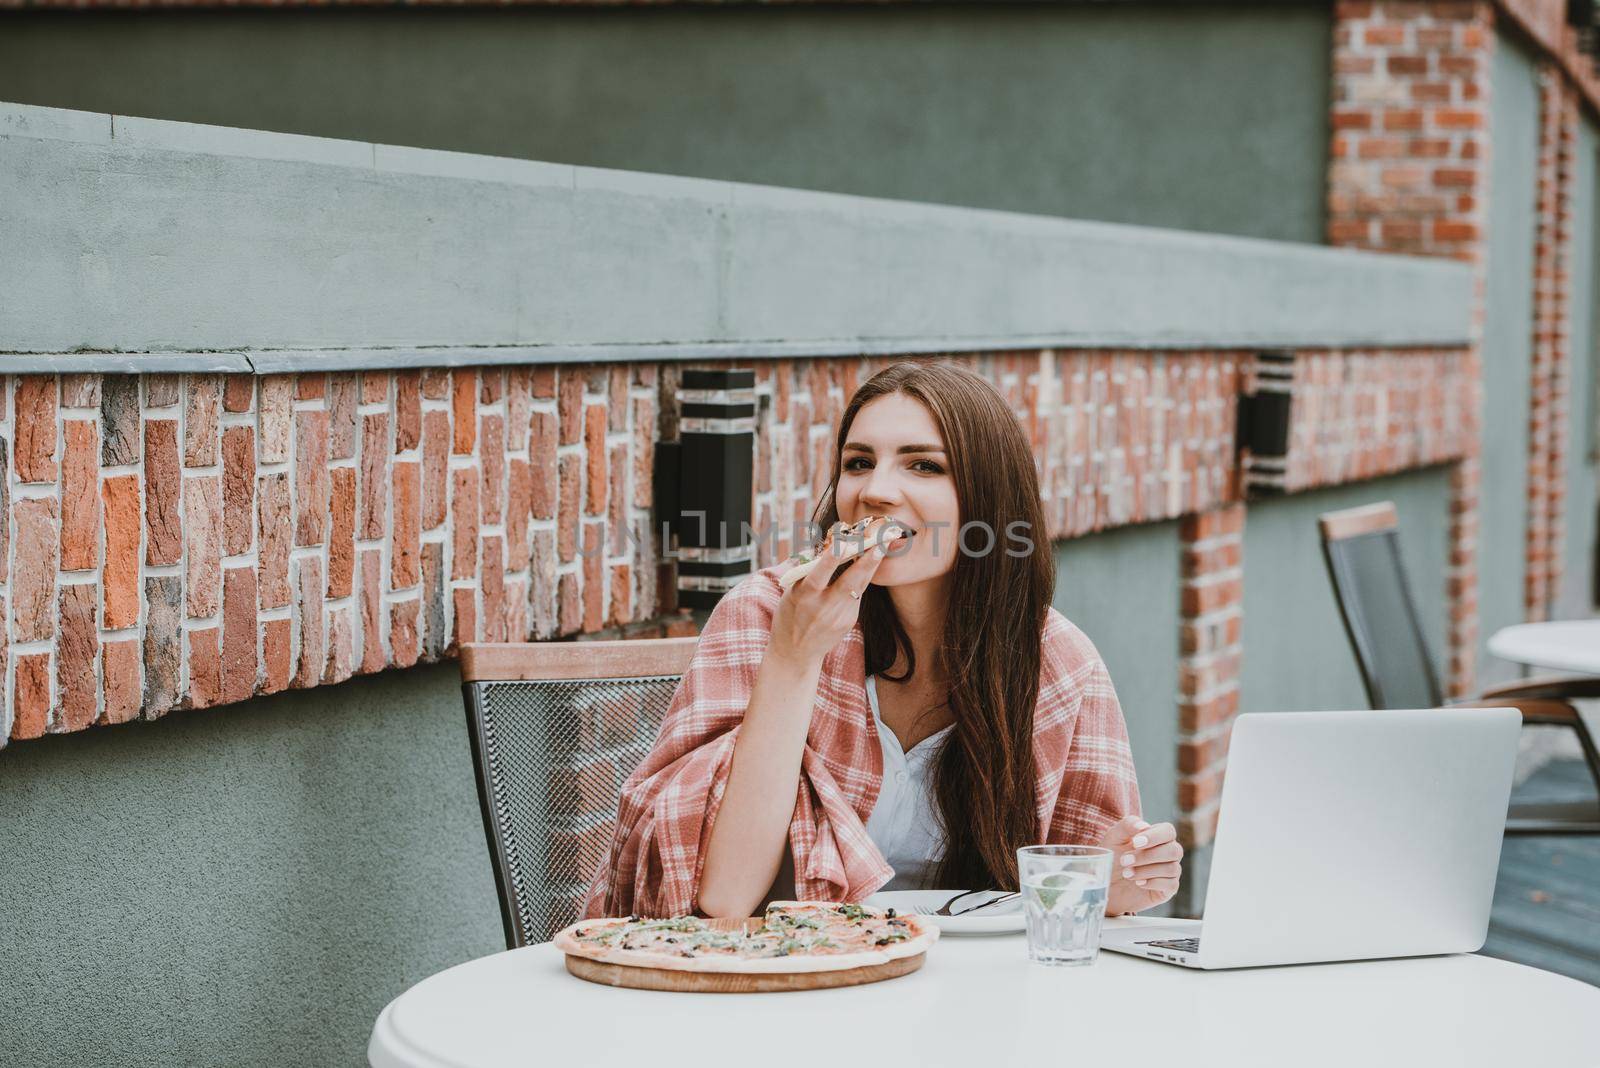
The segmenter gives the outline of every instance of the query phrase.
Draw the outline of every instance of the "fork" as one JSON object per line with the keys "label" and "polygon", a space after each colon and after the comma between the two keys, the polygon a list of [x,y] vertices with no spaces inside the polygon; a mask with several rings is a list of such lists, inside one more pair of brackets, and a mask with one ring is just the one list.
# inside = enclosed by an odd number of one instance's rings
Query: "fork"
{"label": "fork", "polygon": [[1018,894],[1014,892],[995,898],[973,907],[956,912],[951,911],[951,906],[962,898],[977,893],[989,892],[982,890],[971,890],[957,894],[936,909],[925,906],[914,907],[912,911],[918,915],[930,915],[944,917],[950,917],[964,915],[996,904],[1014,899]]}
{"label": "fork", "polygon": [[958,894],[948,900],[942,905],[931,913],[933,915],[948,917],[954,915],[951,910],[951,906],[957,901],[964,897],[969,896],[973,894],[983,892],[980,890],[970,890]]}

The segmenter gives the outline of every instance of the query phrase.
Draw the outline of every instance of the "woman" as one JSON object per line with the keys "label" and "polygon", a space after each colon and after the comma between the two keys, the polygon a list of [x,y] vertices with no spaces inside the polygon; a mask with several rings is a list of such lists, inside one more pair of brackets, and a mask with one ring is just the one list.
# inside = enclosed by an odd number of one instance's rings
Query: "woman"
{"label": "woman", "polygon": [[777,581],[785,565],[760,571],[730,592],[712,613],[651,752],[625,783],[610,858],[590,889],[586,915],[753,915],[770,899],[860,900],[882,887],[1016,888],[1016,848],[1043,841],[1103,845],[1116,853],[1107,909],[1112,915],[1141,911],[1169,899],[1177,889],[1181,851],[1171,825],[1143,822],[1125,725],[1107,671],[1089,639],[1050,606],[1054,569],[1029,441],[1002,398],[980,377],[950,364],[899,363],[880,372],[858,390],[842,416],[831,483],[817,512],[824,528],[874,515],[891,516],[908,534],[870,546],[847,562],[827,560],[786,592]]}

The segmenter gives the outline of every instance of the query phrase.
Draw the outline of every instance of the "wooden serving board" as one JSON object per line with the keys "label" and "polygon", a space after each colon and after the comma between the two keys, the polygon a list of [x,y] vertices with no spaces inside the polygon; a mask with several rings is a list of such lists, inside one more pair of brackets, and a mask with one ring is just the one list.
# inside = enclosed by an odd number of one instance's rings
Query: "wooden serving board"
{"label": "wooden serving board", "polygon": [[[641,967],[614,963],[605,963],[569,954],[565,956],[567,970],[574,976],[594,983],[616,987],[677,992],[731,993],[779,992],[830,988],[864,984],[895,978],[916,971],[923,965],[926,953],[863,967],[826,971],[741,973],[735,972],[702,972]],[[712,920],[710,925],[726,929],[759,927],[763,921],[759,917],[745,920]]]}

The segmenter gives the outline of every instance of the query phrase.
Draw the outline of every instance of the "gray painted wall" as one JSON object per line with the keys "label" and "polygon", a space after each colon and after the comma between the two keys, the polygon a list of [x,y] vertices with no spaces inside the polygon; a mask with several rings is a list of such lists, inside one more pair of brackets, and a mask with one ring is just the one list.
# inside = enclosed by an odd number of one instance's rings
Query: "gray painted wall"
{"label": "gray painted wall", "polygon": [[554,161],[1312,242],[1323,239],[1331,19],[1329,4],[1299,2],[1265,5],[896,5],[889,7],[776,6],[568,11],[547,9],[8,13],[0,40],[0,100]]}
{"label": "gray painted wall", "polygon": [[1486,682],[1514,678],[1517,669],[1489,655],[1484,644],[1497,628],[1524,621],[1525,549],[1533,278],[1539,102],[1534,62],[1512,39],[1502,36],[1493,61],[1491,132],[1493,147],[1489,202],[1487,314],[1484,343],[1484,419],[1479,552],[1478,556],[1480,623],[1479,674]]}
{"label": "gray painted wall", "polygon": [[1356,709],[1369,707],[1321,554],[1317,523],[1320,513],[1392,499],[1400,516],[1402,553],[1436,664],[1443,671],[1444,600],[1449,490],[1447,469],[1432,468],[1365,483],[1309,492],[1252,503],[1247,516],[1244,541],[1244,610],[1240,708],[1245,712]]}
{"label": "gray painted wall", "polygon": [[448,664],[258,699],[242,705],[13,745],[0,752],[0,973],[8,1007],[0,1024],[0,1063],[20,1065],[189,1066],[361,1065],[371,1024],[387,1000],[441,968],[503,948],[500,918],[477,803],[456,668]]}
{"label": "gray painted wall", "polygon": [[1596,372],[1600,362],[1600,319],[1595,313],[1595,301],[1600,298],[1600,281],[1596,274],[1596,252],[1600,245],[1600,214],[1597,210],[1597,155],[1600,151],[1600,131],[1586,115],[1579,127],[1573,209],[1573,253],[1571,265],[1571,319],[1569,333],[1571,349],[1570,414],[1567,451],[1566,518],[1563,579],[1553,614],[1555,618],[1579,618],[1596,614],[1595,583],[1597,524],[1597,490],[1600,486],[1600,468],[1596,462]]}
{"label": "gray painted wall", "polygon": [[1289,243],[546,163],[11,104],[0,108],[0,349],[19,352],[248,350],[255,369],[410,365],[441,362],[533,362],[556,357],[590,359],[789,353],[801,355],[1102,345],[1198,347],[1452,343],[1467,337],[1472,289],[1466,265]]}
{"label": "gray painted wall", "polygon": [[1109,670],[1127,722],[1138,775],[1143,810],[1151,821],[1172,819],[1176,812],[1176,722],[1179,553],[1178,523],[1172,522],[1137,526],[1057,543],[1056,554],[1058,573],[1054,605],[1094,642]]}

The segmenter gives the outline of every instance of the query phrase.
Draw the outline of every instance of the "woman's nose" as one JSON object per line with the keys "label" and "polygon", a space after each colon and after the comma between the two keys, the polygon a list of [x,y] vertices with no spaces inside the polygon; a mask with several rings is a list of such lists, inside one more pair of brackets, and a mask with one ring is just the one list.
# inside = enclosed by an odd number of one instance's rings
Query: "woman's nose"
{"label": "woman's nose", "polygon": [[901,499],[898,476],[890,469],[879,467],[873,471],[872,475],[862,490],[861,499],[866,504],[874,506],[885,506],[897,504]]}

